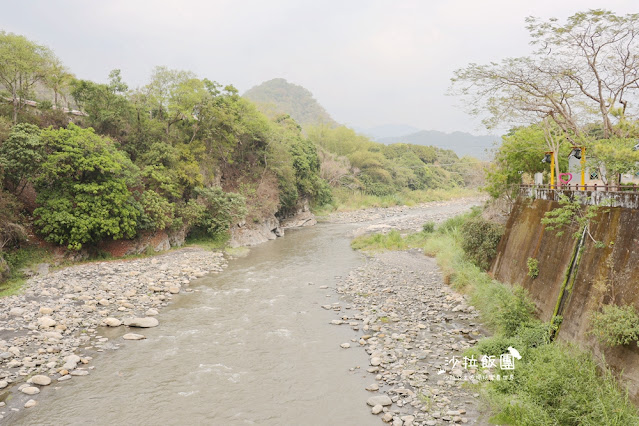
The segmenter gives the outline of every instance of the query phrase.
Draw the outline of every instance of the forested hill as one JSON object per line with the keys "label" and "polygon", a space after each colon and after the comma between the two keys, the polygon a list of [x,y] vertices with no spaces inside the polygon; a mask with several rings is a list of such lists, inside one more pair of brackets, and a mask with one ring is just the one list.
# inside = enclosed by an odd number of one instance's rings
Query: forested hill
{"label": "forested hill", "polygon": [[324,124],[332,126],[338,125],[321,105],[313,97],[312,93],[303,87],[290,83],[284,79],[280,78],[276,78],[265,82],[248,90],[243,96],[257,104],[260,110],[270,116],[283,113],[288,114],[303,127],[309,125]]}
{"label": "forested hill", "polygon": [[423,130],[418,132],[398,137],[389,137],[377,139],[377,141],[385,144],[400,143],[406,143],[418,145],[431,146],[453,150],[458,156],[462,156],[466,155],[484,159],[488,157],[486,150],[490,150],[494,144],[499,138],[495,136],[477,136],[463,132],[446,133],[433,130]]}

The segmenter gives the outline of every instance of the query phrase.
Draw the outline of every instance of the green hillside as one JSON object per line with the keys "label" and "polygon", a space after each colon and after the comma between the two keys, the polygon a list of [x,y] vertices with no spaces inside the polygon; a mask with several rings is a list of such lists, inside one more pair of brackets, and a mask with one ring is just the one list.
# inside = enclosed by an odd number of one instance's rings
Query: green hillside
{"label": "green hillside", "polygon": [[280,78],[276,78],[265,82],[248,90],[244,93],[243,97],[252,101],[257,104],[259,109],[264,113],[270,116],[284,113],[289,115],[297,122],[303,126],[322,124],[333,126],[337,124],[320,104],[313,97],[312,93],[303,87],[288,82],[284,79]]}

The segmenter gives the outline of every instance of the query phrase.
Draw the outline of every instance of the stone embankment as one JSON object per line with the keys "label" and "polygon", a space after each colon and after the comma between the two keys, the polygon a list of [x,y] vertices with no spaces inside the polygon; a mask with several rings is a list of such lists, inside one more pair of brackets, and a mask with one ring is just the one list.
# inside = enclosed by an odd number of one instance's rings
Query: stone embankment
{"label": "stone embankment", "polygon": [[[51,272],[46,271],[28,281],[22,294],[0,298],[0,388],[13,393],[11,410],[16,411],[21,408],[16,402],[27,408],[35,406],[38,400],[29,398],[53,382],[61,382],[89,374],[92,369],[90,354],[113,348],[127,340],[138,340],[146,338],[139,330],[159,325],[157,316],[162,307],[166,306],[175,294],[192,292],[188,285],[191,281],[207,274],[220,272],[227,264],[222,254],[195,248],[187,248],[150,258],[86,263]],[[123,328],[120,342],[110,340],[102,335],[106,328]],[[7,414],[0,409],[0,419]]]}
{"label": "stone embankment", "polygon": [[474,368],[463,368],[463,351],[475,344],[482,334],[476,311],[461,294],[457,294],[445,284],[434,259],[425,257],[419,250],[388,252],[369,257],[365,265],[354,270],[337,284],[337,292],[343,295],[344,302],[323,307],[335,310],[339,317],[332,324],[352,327],[358,334],[351,341],[341,345],[344,349],[360,347],[368,353],[370,365],[366,367],[372,382],[366,389],[372,394],[367,402],[373,415],[394,426],[432,425],[457,423],[483,424],[478,411],[476,395],[463,384],[478,383],[473,376],[476,372]]}

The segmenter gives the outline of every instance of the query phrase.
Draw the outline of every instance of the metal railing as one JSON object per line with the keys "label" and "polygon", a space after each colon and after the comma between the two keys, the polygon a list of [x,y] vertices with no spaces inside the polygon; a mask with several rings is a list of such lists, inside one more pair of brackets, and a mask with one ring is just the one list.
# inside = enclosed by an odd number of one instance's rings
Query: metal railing
{"label": "metal railing", "polygon": [[619,192],[623,193],[632,192],[639,192],[639,184],[635,183],[623,185],[615,184],[605,184],[601,185],[595,184],[591,185],[571,184],[554,185],[546,184],[542,185],[528,184],[523,184],[519,185],[520,189],[530,190],[535,189],[546,190],[569,191],[573,192],[596,191],[602,191],[611,193],[615,193]]}

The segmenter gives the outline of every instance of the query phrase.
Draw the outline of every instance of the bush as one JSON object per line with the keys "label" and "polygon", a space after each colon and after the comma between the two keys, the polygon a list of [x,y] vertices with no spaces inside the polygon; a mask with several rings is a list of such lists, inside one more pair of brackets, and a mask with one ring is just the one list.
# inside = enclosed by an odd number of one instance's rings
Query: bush
{"label": "bush", "polygon": [[140,202],[142,209],[142,214],[139,221],[141,229],[150,230],[162,230],[171,227],[173,223],[174,217],[175,206],[166,199],[153,190],[147,190],[141,195]]}
{"label": "bush", "polygon": [[135,173],[135,168],[125,154],[115,148],[110,140],[95,134],[93,129],[82,129],[70,123],[68,129],[49,129],[42,132],[42,140],[49,154],[42,166],[41,174],[36,181],[37,199],[39,206],[34,212],[36,227],[47,241],[66,245],[70,249],[78,250],[86,243],[99,241],[107,237],[117,239],[125,237],[130,238],[135,235],[139,210],[135,207],[133,198],[127,186],[127,180]]}
{"label": "bush", "polygon": [[488,221],[478,216],[468,220],[463,223],[460,228],[462,239],[461,245],[466,254],[473,263],[485,270],[489,269],[492,260],[497,252],[497,246],[504,231],[503,226],[493,222]]}
{"label": "bush", "polygon": [[528,272],[528,276],[534,279],[538,276],[539,272],[539,264],[537,259],[533,258],[528,258],[527,261]]}
{"label": "bush", "polygon": [[40,135],[41,131],[38,127],[32,124],[24,123],[20,123],[13,127],[9,136],[0,146],[0,164],[4,170],[4,177],[8,187],[16,194],[20,194],[24,189],[29,180],[34,177],[44,158]]}
{"label": "bush", "polygon": [[426,223],[422,226],[422,232],[428,234],[433,233],[435,230],[435,223],[431,221]]}
{"label": "bush", "polygon": [[593,312],[591,315],[591,333],[602,343],[609,346],[626,345],[639,340],[639,315],[634,307],[629,305],[625,306],[609,305],[605,305],[601,312]]}
{"label": "bush", "polygon": [[200,188],[193,190],[197,197],[197,202],[202,205],[204,209],[195,225],[205,230],[211,236],[228,233],[229,229],[233,222],[238,221],[244,218],[247,212],[245,198],[239,194],[224,191],[218,187]]}

